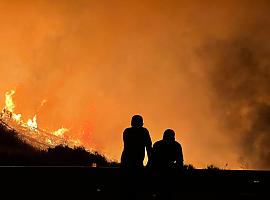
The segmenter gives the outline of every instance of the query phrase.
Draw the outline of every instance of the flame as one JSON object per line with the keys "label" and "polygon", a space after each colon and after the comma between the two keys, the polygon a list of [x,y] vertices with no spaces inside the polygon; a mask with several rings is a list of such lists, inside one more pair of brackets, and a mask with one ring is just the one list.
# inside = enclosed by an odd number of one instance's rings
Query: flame
{"label": "flame", "polygon": [[61,127],[63,128],[61,128],[57,130],[52,132],[53,135],[62,137],[64,134],[65,133],[69,131],[69,129],[65,128]]}
{"label": "flame", "polygon": [[[75,140],[69,139],[67,140],[63,137],[65,133],[69,131],[69,129],[63,127],[55,131],[49,131],[42,129],[38,128],[37,119],[37,114],[34,115],[33,119],[28,119],[27,122],[24,121],[21,114],[17,114],[14,112],[15,106],[13,99],[13,95],[15,94],[15,90],[10,90],[5,93],[5,105],[0,114],[0,122],[4,122],[7,126],[12,128],[16,130],[21,134],[28,138],[29,142],[34,145],[35,144],[40,148],[46,148],[54,146],[61,144],[71,145],[72,146],[76,146],[81,144],[81,140]],[[45,98],[41,103],[38,109],[37,113],[39,110],[47,101]]]}
{"label": "flame", "polygon": [[71,142],[73,147],[75,147],[82,146],[82,142],[78,139],[70,139],[70,143]]}
{"label": "flame", "polygon": [[18,114],[12,113],[12,118],[18,123],[22,122],[21,121],[21,114]]}
{"label": "flame", "polygon": [[49,144],[53,145],[53,143],[48,137],[46,140]]}
{"label": "flame", "polygon": [[5,109],[10,112],[14,112],[13,111],[15,107],[15,104],[14,104],[12,96],[15,94],[15,90],[9,90],[11,91],[7,91],[5,94],[6,99],[5,100]]}
{"label": "flame", "polygon": [[31,129],[37,129],[38,125],[37,127],[36,116],[35,114],[33,118],[34,119],[28,119],[27,124],[27,126]]}
{"label": "flame", "polygon": [[74,140],[71,141],[73,142],[75,146],[77,146],[81,145],[81,141],[78,139]]}

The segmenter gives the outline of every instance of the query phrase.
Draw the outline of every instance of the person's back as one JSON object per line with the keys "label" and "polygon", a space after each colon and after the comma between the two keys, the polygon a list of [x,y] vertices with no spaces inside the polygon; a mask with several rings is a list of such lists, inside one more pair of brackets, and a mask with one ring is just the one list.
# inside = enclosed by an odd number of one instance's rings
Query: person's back
{"label": "person's back", "polygon": [[163,139],[154,143],[153,148],[152,160],[151,163],[152,167],[161,169],[164,168],[182,168],[183,166],[183,157],[182,148],[180,144],[176,141],[175,140],[175,134],[173,130],[169,129],[168,129],[164,132]]}
{"label": "person's back", "polygon": [[150,157],[152,148],[152,142],[149,133],[147,129],[143,127],[143,120],[141,116],[137,115],[134,115],[131,123],[132,127],[128,128],[126,128],[123,134],[124,148],[124,149],[121,156],[121,166],[127,168],[138,168],[143,167],[143,162],[145,155],[145,147],[147,150],[148,157]]}

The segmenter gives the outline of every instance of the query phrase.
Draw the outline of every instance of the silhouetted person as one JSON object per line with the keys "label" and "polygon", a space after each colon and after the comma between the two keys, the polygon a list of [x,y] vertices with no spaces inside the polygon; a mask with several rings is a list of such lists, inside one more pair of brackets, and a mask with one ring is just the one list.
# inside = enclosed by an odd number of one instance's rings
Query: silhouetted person
{"label": "silhouetted person", "polygon": [[126,128],[123,133],[124,149],[121,156],[121,166],[124,168],[142,168],[143,166],[143,162],[145,155],[145,149],[146,147],[148,158],[152,157],[151,156],[152,148],[152,142],[149,133],[147,129],[143,127],[143,118],[139,115],[134,115],[132,118],[131,122],[131,126],[130,128]]}
{"label": "silhouetted person", "polygon": [[151,163],[151,167],[152,167],[160,169],[181,168],[183,167],[183,156],[181,144],[176,141],[175,140],[175,132],[170,129],[166,129],[163,135],[163,139],[154,143],[153,147],[153,151]]}

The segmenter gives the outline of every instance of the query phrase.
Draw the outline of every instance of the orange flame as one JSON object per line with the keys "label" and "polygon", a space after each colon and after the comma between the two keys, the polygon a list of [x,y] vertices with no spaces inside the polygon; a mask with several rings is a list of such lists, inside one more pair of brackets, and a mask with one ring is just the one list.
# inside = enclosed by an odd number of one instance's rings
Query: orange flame
{"label": "orange flame", "polygon": [[57,136],[61,136],[61,138],[64,134],[65,133],[69,131],[69,129],[65,128],[61,127],[63,128],[61,128],[57,130],[52,132],[52,134],[53,134]]}
{"label": "orange flame", "polygon": [[33,118],[34,119],[28,119],[27,124],[30,129],[37,129],[38,125],[37,127],[36,116],[35,114]]}
{"label": "orange flame", "polygon": [[[60,143],[58,142],[60,141],[64,142],[63,143],[75,146],[76,146],[82,143],[78,140],[74,140],[70,139],[69,141],[65,141],[64,137],[63,137],[65,133],[69,131],[69,129],[63,127],[55,131],[48,132],[48,131],[40,129],[38,129],[37,119],[37,115],[35,114],[33,118],[34,119],[28,119],[25,123],[22,119],[22,114],[18,114],[14,113],[15,105],[13,101],[13,95],[15,94],[15,90],[10,90],[5,93],[5,105],[1,113],[0,118],[2,122],[3,120],[6,124],[10,124],[16,127],[20,130],[25,131],[25,127],[29,131],[28,135],[32,133],[40,133],[35,136],[35,139],[41,140],[45,142],[47,146],[54,146]],[[44,99],[41,103],[41,104],[38,110],[48,101]],[[47,135],[44,140],[44,135],[46,135],[47,133]],[[41,134],[44,133],[43,135]],[[59,137],[57,138],[54,137]]]}
{"label": "orange flame", "polygon": [[12,96],[15,94],[15,90],[9,90],[11,91],[7,91],[5,94],[6,99],[5,100],[5,109],[10,112],[13,112],[15,107],[15,104],[14,104]]}

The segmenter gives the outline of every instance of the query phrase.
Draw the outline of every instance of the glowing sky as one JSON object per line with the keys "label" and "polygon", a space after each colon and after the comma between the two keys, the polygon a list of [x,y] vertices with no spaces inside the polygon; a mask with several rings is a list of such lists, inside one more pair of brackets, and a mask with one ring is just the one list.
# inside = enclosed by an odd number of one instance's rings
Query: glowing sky
{"label": "glowing sky", "polygon": [[[93,148],[113,159],[119,160],[123,146],[122,139],[122,131],[130,125],[130,119],[133,114],[141,114],[145,121],[145,126],[149,129],[153,142],[161,139],[163,131],[167,128],[175,129],[177,140],[182,144],[185,162],[193,164],[197,167],[204,167],[208,164],[214,164],[224,168],[227,163],[229,168],[270,168],[270,154],[268,149],[270,142],[270,118],[267,110],[270,104],[269,80],[270,74],[269,35],[270,20],[269,16],[270,4],[266,1],[157,1],[139,1],[43,0],[24,1],[0,0],[0,92],[2,96],[0,103],[4,105],[4,93],[11,88],[16,89],[15,100],[17,113],[21,113],[27,118],[31,118],[36,112],[39,126],[47,129],[54,130],[62,126],[72,129],[70,133],[82,140],[85,146]],[[261,110],[266,112],[265,123],[257,123]],[[37,109],[44,98],[48,101],[41,109]]]}

